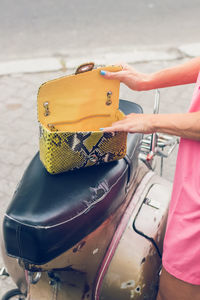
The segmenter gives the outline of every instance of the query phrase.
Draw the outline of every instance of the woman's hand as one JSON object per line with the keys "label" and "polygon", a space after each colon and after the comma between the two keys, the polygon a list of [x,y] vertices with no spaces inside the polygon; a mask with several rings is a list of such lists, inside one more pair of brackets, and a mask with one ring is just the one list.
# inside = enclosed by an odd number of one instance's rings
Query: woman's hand
{"label": "woman's hand", "polygon": [[192,112],[180,114],[135,114],[133,113],[126,116],[123,120],[113,123],[112,126],[101,129],[105,132],[109,132],[122,131],[133,133],[141,133],[148,134],[156,132],[164,133],[178,136],[183,138],[196,140],[200,141],[200,111]]}
{"label": "woman's hand", "polygon": [[115,72],[101,71],[100,74],[107,79],[117,79],[124,83],[126,85],[133,90],[140,91],[149,89],[149,84],[151,76],[152,75],[138,72],[130,66],[126,64],[123,64],[122,67],[122,71]]}
{"label": "woman's hand", "polygon": [[198,57],[177,66],[172,67],[161,70],[157,72],[148,74],[139,72],[133,68],[126,64],[121,64],[122,68],[122,71],[116,72],[100,71],[100,74],[104,77],[108,79],[118,79],[126,85],[133,90],[140,91],[150,90],[154,89],[167,87],[179,85],[192,83],[196,82],[197,77],[200,69],[200,57]]}
{"label": "woman's hand", "polygon": [[146,134],[153,133],[155,132],[154,123],[155,114],[137,114],[133,113],[128,115],[123,119],[112,124],[112,126],[101,129],[105,132],[109,132],[122,131],[126,132],[135,133],[137,132]]}

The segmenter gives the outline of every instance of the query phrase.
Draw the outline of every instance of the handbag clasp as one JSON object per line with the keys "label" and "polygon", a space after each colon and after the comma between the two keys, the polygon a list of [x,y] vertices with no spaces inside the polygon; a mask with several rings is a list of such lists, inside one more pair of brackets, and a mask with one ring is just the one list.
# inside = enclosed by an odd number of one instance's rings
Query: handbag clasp
{"label": "handbag clasp", "polygon": [[112,104],[111,95],[112,97],[112,92],[110,91],[108,91],[107,94],[107,98],[106,105],[111,105]]}
{"label": "handbag clasp", "polygon": [[49,107],[49,103],[48,102],[44,102],[43,104],[44,110],[45,108],[44,116],[48,116],[50,114]]}

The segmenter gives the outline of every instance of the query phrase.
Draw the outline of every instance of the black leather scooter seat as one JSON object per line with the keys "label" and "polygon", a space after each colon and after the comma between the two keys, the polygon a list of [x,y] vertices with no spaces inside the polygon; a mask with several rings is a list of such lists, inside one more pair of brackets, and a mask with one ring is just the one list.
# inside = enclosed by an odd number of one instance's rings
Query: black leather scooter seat
{"label": "black leather scooter seat", "polygon": [[[127,157],[118,161],[97,166],[85,168],[56,175],[52,175],[47,172],[40,161],[38,153],[33,159],[24,174],[4,217],[3,228],[5,245],[7,253],[10,256],[23,259],[26,262],[39,265],[48,262],[76,244],[76,243],[98,227],[124,200],[127,192],[127,186],[133,178],[137,169],[139,148],[141,138],[142,134],[128,134]],[[125,114],[132,113],[142,113],[141,107],[134,103],[128,101],[120,100],[120,108]]]}

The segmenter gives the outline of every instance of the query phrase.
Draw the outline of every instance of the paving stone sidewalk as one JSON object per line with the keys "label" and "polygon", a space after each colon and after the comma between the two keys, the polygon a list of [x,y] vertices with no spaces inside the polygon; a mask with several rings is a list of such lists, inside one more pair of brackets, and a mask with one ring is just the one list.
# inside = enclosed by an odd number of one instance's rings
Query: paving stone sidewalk
{"label": "paving stone sidewalk", "polygon": [[[37,91],[40,84],[46,81],[66,74],[72,71],[67,72],[36,73],[32,74],[17,74],[0,77],[0,117],[1,119],[0,132],[0,204],[1,208],[0,213],[0,219],[2,223],[3,214],[11,200],[12,196],[19,181],[31,159],[38,150],[38,128],[36,106]],[[181,112],[187,111],[192,95],[194,85],[183,86],[163,89],[161,91],[161,99],[160,112],[164,113]],[[122,85],[120,93],[121,98],[133,101],[142,105],[144,112],[151,113],[153,110],[154,96],[155,91],[143,92],[134,92]],[[168,61],[157,62],[139,63],[132,65],[137,69],[144,72],[152,72],[168,66],[183,62],[182,58],[181,60],[166,62]],[[164,177],[173,181],[174,168],[176,157],[176,151],[171,158],[165,163]],[[0,278],[0,297],[9,289],[15,287],[10,278]],[[0,268],[4,265],[0,255]]]}

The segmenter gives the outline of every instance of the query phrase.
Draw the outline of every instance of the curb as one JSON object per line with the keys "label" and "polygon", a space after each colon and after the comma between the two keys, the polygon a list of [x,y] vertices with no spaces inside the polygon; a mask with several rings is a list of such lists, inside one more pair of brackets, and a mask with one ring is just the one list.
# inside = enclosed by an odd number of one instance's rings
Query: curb
{"label": "curb", "polygon": [[153,47],[143,48],[135,48],[125,47],[117,50],[115,49],[97,49],[92,51],[90,55],[86,52],[74,52],[73,54],[66,56],[62,55],[59,57],[52,56],[50,57],[43,57],[39,58],[14,60],[4,62],[0,62],[0,76],[10,75],[14,74],[33,73],[47,72],[58,71],[64,71],[76,68],[81,64],[87,62],[94,61],[96,65],[104,65],[115,64],[123,61],[129,64],[133,63],[137,63],[157,61],[171,61],[188,57],[195,57],[200,55],[200,43],[193,44],[187,44],[176,48],[159,46]]}

